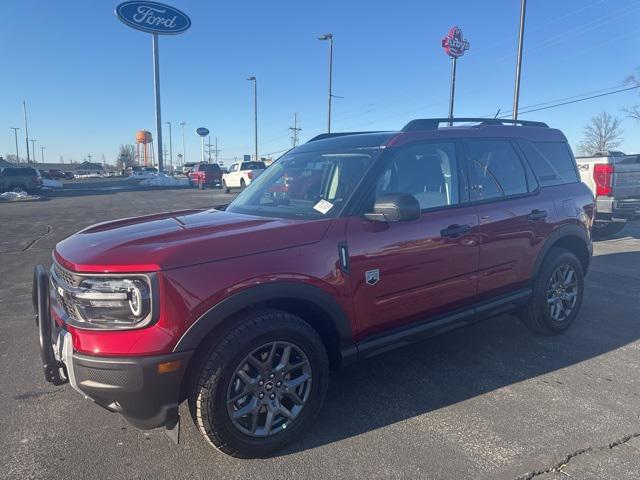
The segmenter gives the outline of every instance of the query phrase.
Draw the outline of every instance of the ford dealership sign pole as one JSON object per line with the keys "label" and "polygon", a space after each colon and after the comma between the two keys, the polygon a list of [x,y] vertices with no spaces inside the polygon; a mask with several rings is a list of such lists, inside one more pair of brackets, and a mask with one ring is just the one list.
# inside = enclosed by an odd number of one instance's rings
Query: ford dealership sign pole
{"label": "ford dealership sign pole", "polygon": [[118,5],[115,12],[117,17],[129,27],[152,34],[154,74],[155,107],[156,111],[156,137],[158,153],[158,170],[163,171],[161,106],[160,97],[159,51],[158,42],[158,34],[179,34],[190,28],[191,22],[188,16],[179,10],[170,6],[156,2],[139,0],[129,0]]}
{"label": "ford dealership sign pole", "polygon": [[196,133],[201,139],[201,162],[205,164],[205,145],[204,141],[205,137],[209,135],[209,130],[205,127],[200,127],[196,129]]}
{"label": "ford dealership sign pole", "polygon": [[[456,72],[457,58],[463,56],[465,51],[469,49],[470,45],[468,41],[463,36],[461,29],[457,26],[453,26],[442,40],[442,46],[449,57],[451,57],[451,83],[450,90],[449,113],[448,119],[453,119]],[[453,125],[451,121],[449,125]]]}

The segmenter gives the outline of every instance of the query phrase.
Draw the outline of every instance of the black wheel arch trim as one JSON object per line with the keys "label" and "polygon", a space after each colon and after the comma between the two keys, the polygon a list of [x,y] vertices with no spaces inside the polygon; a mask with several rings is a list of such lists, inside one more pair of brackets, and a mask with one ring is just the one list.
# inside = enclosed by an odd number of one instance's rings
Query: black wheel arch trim
{"label": "black wheel arch trim", "polygon": [[[593,247],[591,239],[584,226],[573,224],[562,226],[555,230],[544,243],[541,250],[538,255],[535,263],[532,278],[533,280],[537,275],[544,259],[548,253],[561,239],[569,237],[578,237],[584,241],[589,254],[588,267],[593,251]],[[586,267],[584,273],[586,274],[587,269]]]}
{"label": "black wheel arch trim", "polygon": [[329,317],[338,336],[338,346],[343,357],[349,357],[354,346],[352,330],[350,320],[342,308],[329,294],[317,287],[305,283],[291,282],[273,282],[248,288],[226,298],[211,308],[194,322],[181,337],[173,350],[175,352],[195,350],[206,336],[231,316],[254,305],[269,301],[290,299],[307,301],[322,309]]}

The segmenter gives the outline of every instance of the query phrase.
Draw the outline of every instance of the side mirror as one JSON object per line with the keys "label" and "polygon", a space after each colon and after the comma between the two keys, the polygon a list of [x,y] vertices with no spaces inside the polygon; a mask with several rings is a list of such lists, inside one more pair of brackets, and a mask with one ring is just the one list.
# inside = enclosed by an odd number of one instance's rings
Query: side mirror
{"label": "side mirror", "polygon": [[412,195],[404,193],[395,193],[383,196],[376,200],[373,209],[373,213],[365,213],[364,218],[371,221],[386,222],[391,222],[413,220],[418,219],[421,213],[421,209],[419,203],[416,198]]}

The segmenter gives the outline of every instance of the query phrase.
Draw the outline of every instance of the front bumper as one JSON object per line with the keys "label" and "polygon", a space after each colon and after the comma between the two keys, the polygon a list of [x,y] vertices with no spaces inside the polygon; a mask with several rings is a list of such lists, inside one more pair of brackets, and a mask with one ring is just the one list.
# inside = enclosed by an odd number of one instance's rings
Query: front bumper
{"label": "front bumper", "polygon": [[[121,413],[135,428],[148,429],[175,424],[178,418],[178,406],[182,398],[182,380],[192,352],[185,352],[139,357],[105,357],[81,354],[73,350],[72,335],[64,326],[60,327],[51,319],[50,308],[49,277],[44,267],[38,265],[34,271],[33,296],[34,308],[39,335],[41,356],[46,381],[58,385],[68,382],[78,392],[110,411]],[[159,365],[166,365],[170,363],[173,369],[169,368],[165,373],[160,373]]]}

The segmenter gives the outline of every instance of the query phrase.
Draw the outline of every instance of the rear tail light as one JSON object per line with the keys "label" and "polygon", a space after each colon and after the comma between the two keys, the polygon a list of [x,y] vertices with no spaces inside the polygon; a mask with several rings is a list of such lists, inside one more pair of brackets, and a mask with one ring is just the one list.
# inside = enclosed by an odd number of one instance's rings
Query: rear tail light
{"label": "rear tail light", "polygon": [[248,171],[247,174],[248,179],[253,179],[253,175],[252,171]]}
{"label": "rear tail light", "polygon": [[614,167],[612,164],[594,164],[593,176],[596,187],[596,196],[610,196],[612,193],[612,183],[613,179]]}

